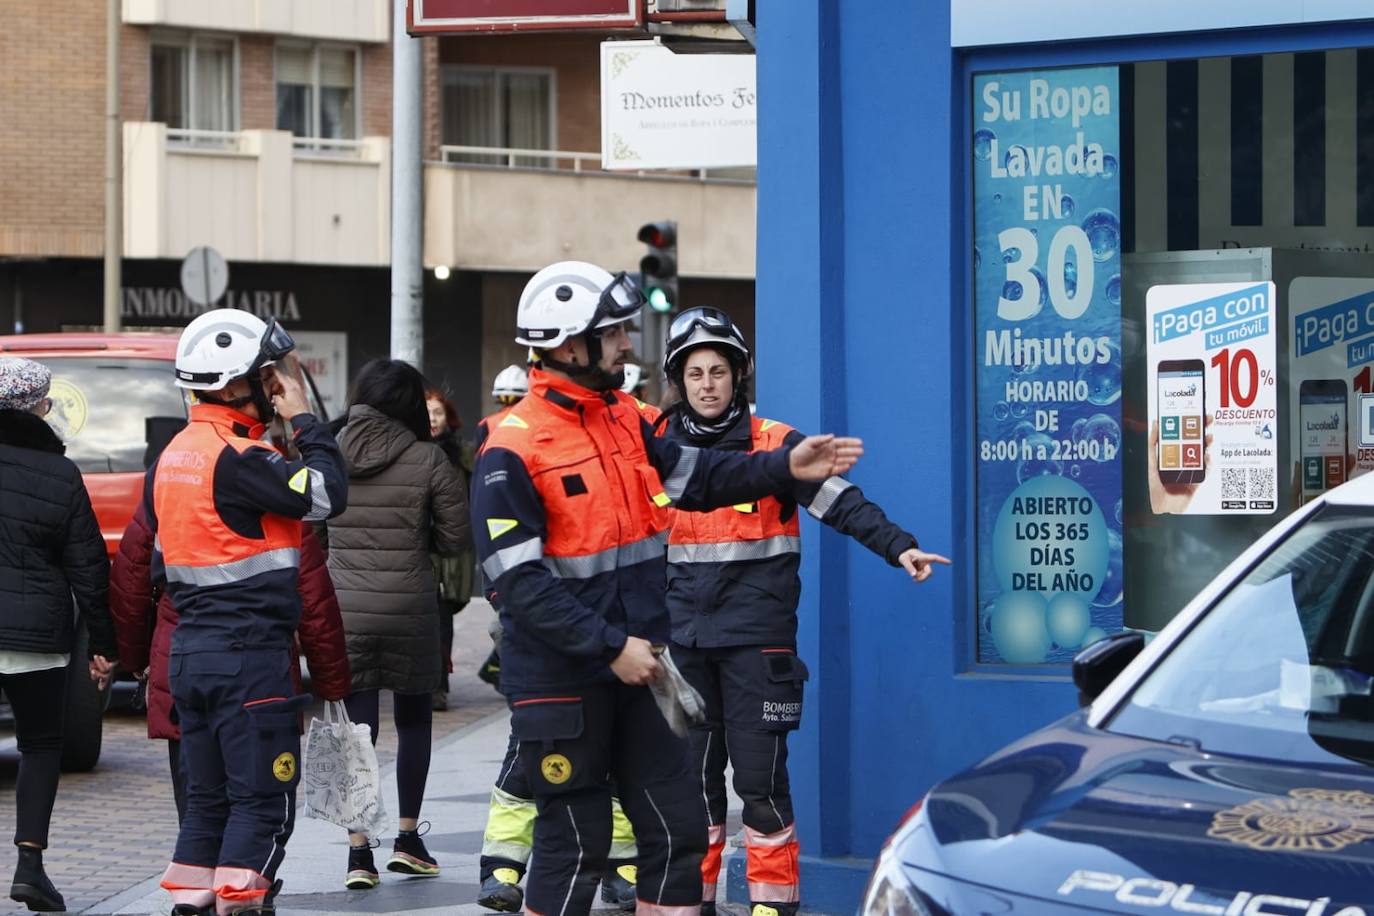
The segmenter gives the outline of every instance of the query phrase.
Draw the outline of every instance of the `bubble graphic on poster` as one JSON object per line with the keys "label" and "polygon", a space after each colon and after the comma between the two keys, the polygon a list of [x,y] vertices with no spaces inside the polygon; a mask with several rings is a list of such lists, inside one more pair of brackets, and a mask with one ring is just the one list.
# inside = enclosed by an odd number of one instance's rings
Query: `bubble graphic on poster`
{"label": "bubble graphic on poster", "polygon": [[1089,608],[1083,600],[1074,595],[1060,594],[1055,596],[1049,601],[1046,611],[1046,623],[1048,634],[1053,643],[1064,648],[1078,648],[1091,623]]}
{"label": "bubble graphic on poster", "polygon": [[1050,639],[1046,624],[1046,603],[1039,594],[1027,592],[1006,592],[997,599],[991,621],[991,634],[994,644],[1005,661],[1015,664],[1034,664],[1043,662],[1050,648]]}
{"label": "bubble graphic on poster", "polygon": [[1118,254],[1120,242],[1120,225],[1116,214],[1104,208],[1090,211],[1085,217],[1081,227],[1087,236],[1095,261],[1102,262],[1109,261]]}
{"label": "bubble graphic on poster", "polygon": [[993,142],[996,138],[994,132],[985,128],[980,128],[974,132],[973,154],[978,160],[987,161],[990,157]]}
{"label": "bubble graphic on poster", "polygon": [[1026,479],[1005,501],[995,523],[993,535],[993,561],[999,584],[1006,591],[1036,591],[1047,597],[1058,593],[1074,594],[1086,601],[1098,594],[1108,570],[1108,530],[1099,506],[1081,484],[1065,477],[1047,473]]}

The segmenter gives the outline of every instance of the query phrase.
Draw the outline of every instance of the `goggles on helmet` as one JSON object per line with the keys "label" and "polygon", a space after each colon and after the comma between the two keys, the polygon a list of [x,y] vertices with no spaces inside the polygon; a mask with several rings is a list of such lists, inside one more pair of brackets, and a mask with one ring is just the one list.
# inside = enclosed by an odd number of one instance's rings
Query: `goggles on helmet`
{"label": "goggles on helmet", "polygon": [[674,318],[669,327],[668,340],[668,349],[670,353],[682,344],[698,329],[702,329],[717,337],[733,339],[743,344],[742,337],[728,315],[717,309],[709,307],[694,307],[681,313]]}
{"label": "goggles on helmet", "polygon": [[[643,293],[626,271],[621,271],[613,276],[612,281],[602,292],[588,329],[595,330],[598,324],[605,319],[622,320],[632,317],[641,310],[647,301]],[[623,289],[629,294],[631,301],[627,304],[619,302],[615,296],[616,289]]]}
{"label": "goggles on helmet", "polygon": [[250,372],[270,363],[280,360],[296,348],[296,343],[287,330],[276,322],[275,317],[268,319],[259,347],[259,353],[252,366]]}

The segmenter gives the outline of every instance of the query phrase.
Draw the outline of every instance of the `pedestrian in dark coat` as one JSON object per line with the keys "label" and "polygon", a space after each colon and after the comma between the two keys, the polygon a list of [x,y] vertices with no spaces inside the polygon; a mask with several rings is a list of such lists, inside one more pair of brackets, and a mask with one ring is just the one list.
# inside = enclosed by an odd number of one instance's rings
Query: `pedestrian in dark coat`
{"label": "pedestrian in dark coat", "polygon": [[64,445],[43,418],[50,408],[51,370],[29,359],[0,358],[0,685],[13,710],[21,759],[16,784],[16,843],[18,859],[10,896],[34,910],[61,911],[65,903],[48,878],[41,863],[59,780],[68,664],[77,641],[72,598],[89,634],[87,661],[92,679],[106,685],[117,652],[108,607],[108,557],[80,470],[64,454]]}
{"label": "pedestrian in dark coat", "polygon": [[[146,669],[147,725],[149,739],[167,739],[169,762],[179,820],[184,813],[185,797],[180,762],[180,728],[174,720],[168,668],[172,636],[178,617],[167,594],[154,588],[149,570],[155,540],[141,506],[126,528],[112,566],[110,602],[122,664],[137,674]],[[308,524],[303,527],[299,581],[302,613],[292,653],[292,677],[298,693],[302,684],[299,657],[304,654],[308,664],[314,693],[323,700],[343,700],[348,694],[349,672],[340,611],[319,542]]]}
{"label": "pedestrian in dark coat", "polygon": [[[441,684],[439,607],[430,553],[452,557],[471,546],[466,491],[444,452],[431,439],[423,376],[413,367],[401,361],[374,360],[363,367],[354,385],[347,422],[338,438],[349,472],[349,509],[329,523],[329,566],[343,614],[352,681],[348,707],[351,719],[369,724],[375,743],[379,719],[379,690],[392,690],[398,739],[397,768],[400,831],[387,869],[413,875],[436,876],[439,869],[416,832],[430,758],[433,690]],[[347,886],[356,890],[376,886],[377,875],[365,836],[352,835]]]}

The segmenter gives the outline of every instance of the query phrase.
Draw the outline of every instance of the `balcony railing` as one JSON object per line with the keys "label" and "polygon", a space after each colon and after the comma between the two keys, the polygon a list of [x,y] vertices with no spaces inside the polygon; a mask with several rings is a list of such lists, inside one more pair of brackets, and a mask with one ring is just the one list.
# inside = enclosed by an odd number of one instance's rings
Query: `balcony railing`
{"label": "balcony railing", "polygon": [[593,172],[604,174],[650,176],[657,178],[667,178],[738,182],[748,184],[755,184],[755,170],[751,168],[717,169],[713,170],[702,169],[680,172],[637,172],[609,171],[601,169],[602,155],[598,152],[581,152],[446,144],[440,146],[440,162],[446,164],[507,169],[530,168],[547,170],[566,169],[565,163],[571,163],[571,171],[576,173]]}
{"label": "balcony railing", "polygon": [[292,141],[293,153],[299,157],[315,156],[333,158],[363,158],[366,145],[364,140],[333,138],[326,138],[295,136]]}
{"label": "balcony railing", "polygon": [[170,147],[175,147],[178,152],[197,151],[237,154],[244,153],[242,146],[243,133],[235,131],[227,131],[177,128],[167,128],[167,142]]}

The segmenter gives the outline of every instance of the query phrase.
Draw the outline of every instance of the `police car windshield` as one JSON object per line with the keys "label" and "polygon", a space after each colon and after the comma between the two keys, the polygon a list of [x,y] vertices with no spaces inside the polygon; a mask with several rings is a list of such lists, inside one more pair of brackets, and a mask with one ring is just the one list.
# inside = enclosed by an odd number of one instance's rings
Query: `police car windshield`
{"label": "police car windshield", "polygon": [[172,365],[168,360],[91,358],[37,358],[54,372],[50,394],[53,404],[47,420],[67,446],[67,454],[84,473],[145,471],[144,456],[148,447],[146,417],[186,417],[185,397],[173,383]]}
{"label": "police car windshield", "polygon": [[1146,679],[1108,726],[1110,730],[1226,754],[1343,766],[1374,766],[1374,513],[1329,508],[1290,534],[1262,563],[1228,592]]}

